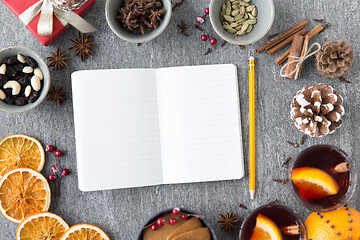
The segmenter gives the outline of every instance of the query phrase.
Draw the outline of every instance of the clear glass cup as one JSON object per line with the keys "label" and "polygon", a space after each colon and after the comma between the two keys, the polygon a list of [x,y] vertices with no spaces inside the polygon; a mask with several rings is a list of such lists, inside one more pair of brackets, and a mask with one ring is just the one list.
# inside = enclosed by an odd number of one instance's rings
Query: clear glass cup
{"label": "clear glass cup", "polygon": [[66,11],[79,9],[82,6],[88,1],[86,0],[50,0],[54,6],[62,10]]}
{"label": "clear glass cup", "polygon": [[299,216],[299,215],[289,208],[282,205],[276,204],[267,204],[256,209],[249,214],[244,220],[241,227],[239,235],[239,240],[250,240],[254,230],[259,214],[263,215],[273,221],[281,232],[283,240],[307,240],[307,233],[305,225],[303,220]]}
{"label": "clear glass cup", "polygon": [[[313,211],[322,212],[328,212],[339,208],[348,203],[354,193],[356,186],[356,181],[357,175],[354,164],[349,155],[342,150],[340,148],[328,145],[316,145],[306,149],[301,152],[294,161],[289,164],[287,175],[289,181],[289,185],[297,199],[307,208]],[[313,187],[315,182],[318,189]],[[308,185],[309,179],[312,184]],[[306,182],[302,180],[307,179]]]}

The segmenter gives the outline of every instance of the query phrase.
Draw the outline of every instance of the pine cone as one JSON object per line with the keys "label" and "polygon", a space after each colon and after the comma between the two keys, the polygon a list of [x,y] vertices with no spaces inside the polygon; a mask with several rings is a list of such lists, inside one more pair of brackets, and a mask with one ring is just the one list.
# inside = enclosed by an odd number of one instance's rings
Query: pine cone
{"label": "pine cone", "polygon": [[87,0],[50,0],[54,6],[65,11],[77,9],[81,7]]}
{"label": "pine cone", "polygon": [[342,76],[348,72],[354,60],[354,54],[350,46],[347,42],[341,42],[338,40],[334,40],[330,42],[328,40],[324,43],[320,51],[316,57],[315,64],[318,70],[318,73],[327,78],[336,78]]}
{"label": "pine cone", "polygon": [[313,137],[321,137],[334,132],[342,123],[341,117],[344,115],[345,111],[342,105],[343,99],[332,87],[322,84],[318,84],[315,86],[307,86],[297,93],[291,105],[291,117],[294,122],[296,127],[301,131]]}

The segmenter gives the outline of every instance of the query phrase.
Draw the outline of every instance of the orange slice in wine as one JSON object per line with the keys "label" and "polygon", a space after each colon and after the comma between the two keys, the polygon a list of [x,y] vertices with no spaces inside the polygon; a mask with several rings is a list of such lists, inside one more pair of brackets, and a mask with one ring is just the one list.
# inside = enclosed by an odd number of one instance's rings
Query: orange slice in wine
{"label": "orange slice in wine", "polygon": [[274,221],[267,217],[261,214],[258,214],[255,227],[253,230],[253,233],[250,239],[251,240],[283,240],[283,238],[281,232],[279,228]]}
{"label": "orange slice in wine", "polygon": [[300,167],[302,168],[297,168],[292,171],[292,180],[300,194],[304,199],[309,200],[320,199],[329,196],[337,194],[339,190],[339,187],[335,180],[327,173],[324,171],[316,168],[308,167]]}

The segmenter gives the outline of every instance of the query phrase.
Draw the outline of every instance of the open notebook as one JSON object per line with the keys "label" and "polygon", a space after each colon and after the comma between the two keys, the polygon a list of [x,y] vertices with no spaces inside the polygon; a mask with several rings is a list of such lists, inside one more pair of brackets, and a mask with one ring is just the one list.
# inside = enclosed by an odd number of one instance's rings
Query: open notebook
{"label": "open notebook", "polygon": [[179,67],[156,69],[93,70],[73,72],[72,77],[72,85],[76,143],[79,189],[85,191],[134,187],[163,184],[211,181],[243,178],[244,173],[237,73],[235,65],[209,65],[207,66]]}

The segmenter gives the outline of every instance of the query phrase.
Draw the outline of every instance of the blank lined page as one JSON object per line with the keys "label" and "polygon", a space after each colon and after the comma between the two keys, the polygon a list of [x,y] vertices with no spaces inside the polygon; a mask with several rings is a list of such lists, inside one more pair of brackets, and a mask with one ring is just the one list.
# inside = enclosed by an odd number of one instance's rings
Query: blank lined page
{"label": "blank lined page", "polygon": [[135,69],[133,70],[97,70],[76,72],[72,74],[72,86],[78,170],[79,188],[84,191],[99,190],[160,184],[163,182],[160,149],[155,71],[148,69]]}
{"label": "blank lined page", "polygon": [[237,75],[236,67],[232,65],[211,65],[207,66],[181,67],[161,69],[156,70],[160,136],[162,155],[162,163],[164,183],[199,182],[242,178],[244,174],[239,101]]}

